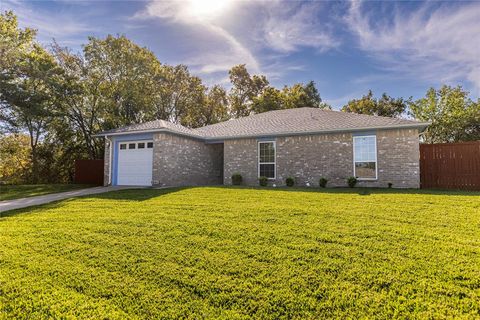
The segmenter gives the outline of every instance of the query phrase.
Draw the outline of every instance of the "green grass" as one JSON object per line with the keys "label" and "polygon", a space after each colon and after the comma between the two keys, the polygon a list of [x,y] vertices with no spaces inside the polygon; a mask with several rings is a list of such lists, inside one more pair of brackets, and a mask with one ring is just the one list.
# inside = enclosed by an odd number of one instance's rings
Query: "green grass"
{"label": "green grass", "polygon": [[75,199],[35,208],[13,211],[0,218],[0,318],[40,319],[53,318],[125,319],[219,318],[229,319],[244,318],[267,319],[381,318],[428,319],[451,318],[480,318],[480,193],[344,189],[319,191],[200,187],[187,189],[127,190]]}
{"label": "green grass", "polygon": [[0,201],[16,199],[41,195],[53,193],[69,191],[77,189],[91,187],[91,185],[67,184],[37,184],[35,185],[0,185]]}

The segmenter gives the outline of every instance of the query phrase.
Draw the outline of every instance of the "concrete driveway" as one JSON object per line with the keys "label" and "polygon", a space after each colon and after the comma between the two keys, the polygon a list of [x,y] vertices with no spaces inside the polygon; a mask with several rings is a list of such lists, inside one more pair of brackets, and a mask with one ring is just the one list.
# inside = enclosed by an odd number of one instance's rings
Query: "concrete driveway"
{"label": "concrete driveway", "polygon": [[0,201],[0,212],[5,212],[11,210],[23,208],[38,205],[44,204],[60,200],[62,200],[74,197],[103,193],[113,191],[125,189],[131,189],[137,187],[121,186],[112,186],[108,187],[96,187],[76,190],[65,192],[44,195],[32,197]]}

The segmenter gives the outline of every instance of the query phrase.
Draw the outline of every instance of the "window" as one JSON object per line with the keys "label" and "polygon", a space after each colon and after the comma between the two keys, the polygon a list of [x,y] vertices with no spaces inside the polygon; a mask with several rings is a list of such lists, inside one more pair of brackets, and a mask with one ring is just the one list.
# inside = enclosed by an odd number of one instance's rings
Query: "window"
{"label": "window", "polygon": [[258,142],[259,162],[259,166],[258,170],[259,174],[259,177],[264,176],[270,179],[275,179],[275,155],[276,152],[275,147],[275,142],[271,141],[271,142]]}
{"label": "window", "polygon": [[153,142],[148,142],[147,144],[147,148],[153,148]]}
{"label": "window", "polygon": [[135,149],[136,144],[134,143],[130,143],[129,145],[129,149]]}
{"label": "window", "polygon": [[145,143],[138,143],[137,148],[140,149],[144,149],[145,147]]}
{"label": "window", "polygon": [[125,150],[126,148],[126,144],[120,144],[120,148],[121,150]]}
{"label": "window", "polygon": [[353,138],[354,152],[354,175],[360,179],[373,180],[377,179],[377,159],[376,140],[376,136],[356,136]]}

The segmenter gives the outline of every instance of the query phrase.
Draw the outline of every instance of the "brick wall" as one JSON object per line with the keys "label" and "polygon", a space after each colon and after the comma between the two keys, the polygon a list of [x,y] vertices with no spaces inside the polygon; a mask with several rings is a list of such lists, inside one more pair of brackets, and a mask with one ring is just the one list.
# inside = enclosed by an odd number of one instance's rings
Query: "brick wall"
{"label": "brick wall", "polygon": [[284,184],[286,178],[290,176],[295,178],[296,184],[303,186],[308,182],[313,186],[317,186],[320,177],[326,177],[329,181],[329,186],[344,186],[346,178],[353,175],[353,148],[352,135],[349,133],[341,134],[330,134],[307,136],[282,137],[277,139],[277,184]]}
{"label": "brick wall", "polygon": [[242,175],[244,184],[249,185],[258,185],[257,163],[258,159],[257,150],[257,139],[239,139],[235,140],[224,140],[224,184],[227,185],[231,184],[231,177],[233,173],[239,173]]}
{"label": "brick wall", "polygon": [[223,152],[223,144],[205,144],[204,142],[195,140],[166,133],[154,134],[153,165],[153,181],[154,185],[165,186],[201,185],[222,184]]}
{"label": "brick wall", "polygon": [[420,188],[420,165],[419,167],[420,156],[418,130],[414,129],[404,129],[402,130],[386,130],[380,131],[377,135],[377,150],[378,172],[378,181],[370,183],[371,185],[385,187],[389,182],[393,183],[393,187],[408,188]]}
{"label": "brick wall", "polygon": [[[271,182],[283,186],[286,178],[290,176],[294,177],[298,185],[304,185],[308,182],[317,187],[319,178],[323,176],[329,179],[328,186],[346,186],[346,177],[353,176],[353,135],[349,133],[283,137],[276,138],[276,153],[277,175],[276,180]],[[418,131],[414,129],[377,130],[377,153],[378,179],[374,181],[360,181],[358,186],[387,187],[389,182],[393,183],[393,187],[400,187],[419,188],[419,148]],[[226,140],[224,146],[224,184],[231,184],[231,175],[236,172],[242,174],[245,185],[258,185],[258,164],[257,139],[240,139],[238,140]]]}

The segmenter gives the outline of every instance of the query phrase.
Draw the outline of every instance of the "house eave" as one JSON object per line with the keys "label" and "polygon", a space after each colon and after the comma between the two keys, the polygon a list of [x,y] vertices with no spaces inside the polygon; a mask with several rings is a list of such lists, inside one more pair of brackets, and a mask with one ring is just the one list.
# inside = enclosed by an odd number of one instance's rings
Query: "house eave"
{"label": "house eave", "polygon": [[136,130],[121,132],[111,132],[99,133],[91,136],[94,137],[106,137],[115,136],[132,135],[136,134],[153,133],[160,133],[164,132],[180,136],[188,137],[194,139],[200,140],[204,141],[204,138],[196,135],[191,135],[186,133],[182,133],[166,129],[167,128],[160,128],[162,129],[141,130]]}
{"label": "house eave", "polygon": [[431,123],[423,122],[422,123],[408,124],[403,125],[387,126],[366,127],[356,128],[344,128],[324,130],[320,130],[300,132],[292,132],[270,133],[262,133],[247,135],[224,136],[216,137],[209,137],[203,139],[207,142],[210,142],[226,140],[243,139],[254,138],[275,137],[296,136],[315,135],[322,134],[359,132],[365,131],[380,130],[408,129],[417,129],[422,131]]}
{"label": "house eave", "polygon": [[225,140],[272,137],[299,136],[324,134],[341,133],[361,132],[365,131],[380,130],[411,129],[417,129],[421,132],[432,123],[426,122],[421,122],[417,123],[389,126],[381,126],[353,128],[344,128],[321,130],[298,132],[261,133],[241,135],[223,136],[213,136],[205,137],[169,130],[165,128],[146,130],[140,130],[121,132],[116,132],[108,133],[108,132],[92,135],[92,137],[105,137],[137,134],[142,133],[159,133],[164,132],[176,135],[206,142],[207,143],[218,143]]}

